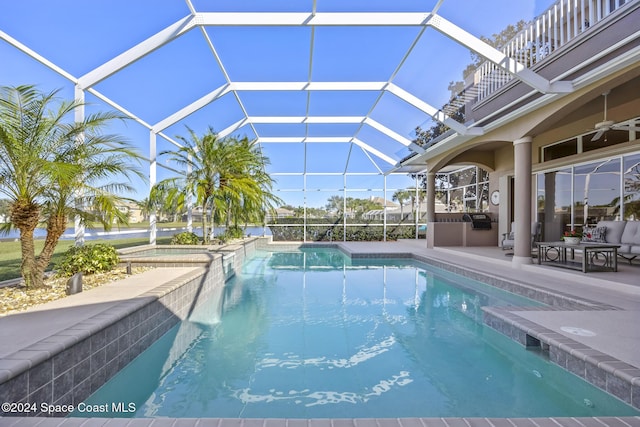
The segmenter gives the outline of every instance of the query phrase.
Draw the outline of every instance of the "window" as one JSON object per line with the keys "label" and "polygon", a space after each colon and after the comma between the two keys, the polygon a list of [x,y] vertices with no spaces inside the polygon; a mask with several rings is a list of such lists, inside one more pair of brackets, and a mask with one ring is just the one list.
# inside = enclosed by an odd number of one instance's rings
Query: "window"
{"label": "window", "polygon": [[538,218],[543,224],[543,239],[548,240],[557,240],[563,231],[571,229],[579,229],[585,224],[594,224],[602,220],[615,220],[640,221],[640,153],[606,159],[557,170],[538,173],[535,178],[536,186],[536,203]]}
{"label": "window", "polygon": [[543,161],[548,161],[576,154],[578,153],[578,149],[577,138],[573,138],[573,139],[566,141],[547,146],[542,148],[542,157]]}
{"label": "window", "polygon": [[615,159],[609,159],[574,167],[574,224],[594,224],[601,220],[613,220],[619,215],[620,203],[620,158]]}
{"label": "window", "polygon": [[462,168],[453,172],[438,174],[436,176],[436,204],[440,203],[446,207],[447,211],[454,212],[477,212],[488,211],[489,207],[489,185],[488,181],[489,173],[478,167],[473,166]]}
{"label": "window", "polygon": [[546,172],[539,174],[537,182],[538,192],[537,196],[538,204],[538,220],[543,223],[543,239],[551,241],[558,239],[566,229],[571,227],[571,211],[572,205],[571,188],[572,172],[571,168],[566,168],[561,170]]}
{"label": "window", "polygon": [[623,178],[624,184],[623,210],[624,212],[624,220],[631,220],[640,221],[640,154],[628,156],[624,157],[624,174]]}
{"label": "window", "polygon": [[620,130],[610,129],[603,134],[599,139],[592,141],[593,136],[595,133],[583,137],[583,147],[582,151],[586,152],[622,143],[629,141],[629,132],[626,130]]}

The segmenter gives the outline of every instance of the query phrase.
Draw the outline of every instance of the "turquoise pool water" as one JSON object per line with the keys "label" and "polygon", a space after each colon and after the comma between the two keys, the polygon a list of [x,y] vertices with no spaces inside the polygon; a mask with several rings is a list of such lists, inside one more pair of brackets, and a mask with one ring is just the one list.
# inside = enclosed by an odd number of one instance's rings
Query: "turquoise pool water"
{"label": "turquoise pool water", "polygon": [[[349,418],[364,417],[518,417],[638,415],[634,409],[545,360],[541,355],[527,350],[482,324],[482,305],[533,305],[537,303],[411,260],[382,260],[352,261],[336,249],[278,253],[260,252],[246,262],[241,273],[228,282],[219,297],[204,311],[175,327],[87,400],[87,404],[133,403],[135,411],[106,416],[169,417]],[[106,414],[83,412],[81,416]]]}

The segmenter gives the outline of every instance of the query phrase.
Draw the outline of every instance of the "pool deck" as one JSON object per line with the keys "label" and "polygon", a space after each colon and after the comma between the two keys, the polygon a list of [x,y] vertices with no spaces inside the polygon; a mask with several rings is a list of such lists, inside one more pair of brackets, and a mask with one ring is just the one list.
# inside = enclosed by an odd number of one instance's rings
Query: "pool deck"
{"label": "pool deck", "polygon": [[0,318],[0,371],[7,368],[3,362],[11,355],[36,343],[44,341],[57,334],[104,313],[113,314],[113,309],[126,309],[124,302],[133,300],[148,292],[152,291],[161,283],[175,279],[193,270],[192,268],[157,269],[144,272],[113,283],[34,307],[29,310]]}
{"label": "pool deck", "polygon": [[[615,310],[528,311],[519,315],[536,324],[589,346],[640,370],[640,263],[637,259],[632,265],[621,259],[618,272],[585,273],[534,264],[515,266],[505,252],[496,247],[454,248],[427,249],[424,240],[405,240],[397,242],[339,242],[343,250],[356,256],[369,256],[414,254],[457,265],[473,270],[509,279],[538,288],[562,293],[613,307]],[[291,426],[296,427],[458,427],[491,427],[602,426],[619,427],[640,426],[640,417],[496,419],[480,418],[466,418],[348,419],[287,420],[269,419],[122,419],[96,418],[87,419],[39,418],[0,418],[0,426],[12,427],[35,426],[45,427],[58,426],[110,427],[115,426],[176,426],[259,427]],[[74,324],[96,315],[96,310],[103,311],[148,291],[170,275],[178,276],[186,272],[183,268],[150,271],[126,280],[135,281],[136,287],[125,284],[112,284],[38,307],[21,314],[0,318],[0,370],[5,369],[3,357]],[[585,330],[590,334],[578,335],[570,331]],[[55,321],[45,320],[53,310]]]}
{"label": "pool deck", "polygon": [[[381,252],[412,253],[449,263],[461,265],[473,270],[509,279],[541,289],[562,293],[617,308],[619,310],[559,311],[529,311],[518,314],[539,325],[612,356],[621,361],[640,369],[640,263],[636,259],[632,265],[625,261],[618,263],[618,272],[593,272],[589,273],[536,264],[516,266],[512,263],[508,252],[494,247],[460,247],[427,249],[423,241],[407,240],[398,242],[390,242],[383,245],[357,242],[340,243],[348,251],[355,254],[377,253]],[[595,336],[582,336],[565,331],[562,327],[579,328],[593,332]]]}

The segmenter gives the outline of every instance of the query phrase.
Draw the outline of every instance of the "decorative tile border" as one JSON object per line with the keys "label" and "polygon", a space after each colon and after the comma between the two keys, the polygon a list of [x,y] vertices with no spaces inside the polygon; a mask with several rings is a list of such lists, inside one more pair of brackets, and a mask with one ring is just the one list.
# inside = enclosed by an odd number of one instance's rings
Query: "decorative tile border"
{"label": "decorative tile border", "polygon": [[411,258],[440,269],[457,274],[530,299],[544,303],[547,307],[527,307],[506,309],[490,307],[483,308],[485,324],[526,347],[533,341],[547,353],[552,362],[584,379],[599,388],[617,397],[634,407],[640,409],[640,369],[634,367],[559,334],[553,332],[521,317],[511,311],[520,310],[586,310],[590,311],[601,310],[620,310],[616,307],[562,293],[539,289],[527,284],[504,278],[409,252],[361,252],[353,253],[339,243],[288,244],[287,249],[293,250],[303,247],[329,247],[339,249],[353,259],[392,258]]}
{"label": "decorative tile border", "polygon": [[[206,267],[197,267],[191,272],[157,287],[135,298],[117,303],[111,308],[0,360],[0,402],[44,402],[56,405],[76,404],[83,401],[180,321],[188,319],[191,314],[221,291],[227,278],[240,268],[246,256],[255,250],[255,240],[232,248],[226,253],[212,254]],[[52,415],[60,416],[66,413],[42,414],[37,410],[26,413],[0,414],[18,416]],[[169,267],[175,265],[184,266],[184,262],[170,263]]]}
{"label": "decorative tile border", "polygon": [[[327,419],[262,419],[258,418],[242,419],[197,418],[187,419],[165,418],[140,418],[133,420],[116,420],[75,418],[71,419],[43,419],[38,421],[38,427],[89,427],[118,426],[153,427],[309,427],[636,427],[640,426],[640,417],[618,417],[538,418],[461,418],[401,418]],[[32,419],[17,419],[10,427],[33,427]]]}
{"label": "decorative tile border", "polygon": [[620,399],[635,408],[640,409],[640,369],[565,336],[550,330],[518,315],[517,311],[531,310],[535,308],[513,307],[507,308],[483,307],[484,315],[484,323],[488,326],[526,347],[539,347],[548,357],[551,362],[580,377],[591,384]]}
{"label": "decorative tile border", "polygon": [[507,279],[497,276],[437,260],[421,255],[414,254],[413,258],[424,263],[489,285],[545,304],[552,307],[560,307],[565,310],[618,310],[618,308],[613,306],[582,298],[556,291],[543,290],[512,279]]}

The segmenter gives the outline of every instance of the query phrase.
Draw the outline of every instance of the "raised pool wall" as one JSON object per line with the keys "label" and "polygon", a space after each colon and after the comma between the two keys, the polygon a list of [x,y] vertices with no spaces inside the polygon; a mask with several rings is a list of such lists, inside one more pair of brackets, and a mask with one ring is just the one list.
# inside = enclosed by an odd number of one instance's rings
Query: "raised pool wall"
{"label": "raised pool wall", "polygon": [[[180,255],[180,260],[173,259],[162,267],[195,267],[193,271],[168,282],[160,284],[152,290],[137,297],[119,302],[112,308],[5,357],[0,360],[0,402],[44,402],[56,405],[75,405],[85,400],[135,358],[179,322],[187,319],[203,305],[220,299],[221,292],[227,279],[240,270],[245,258],[255,251],[258,238],[246,239],[241,243],[219,247],[219,251],[208,253],[204,264],[200,254],[193,255],[193,259],[184,258],[190,255]],[[200,332],[196,326],[189,331],[180,333],[186,344]],[[28,412],[2,415],[34,416],[43,414],[38,412]],[[180,353],[181,345],[177,343],[176,352]],[[64,412],[49,415],[64,416]]]}

